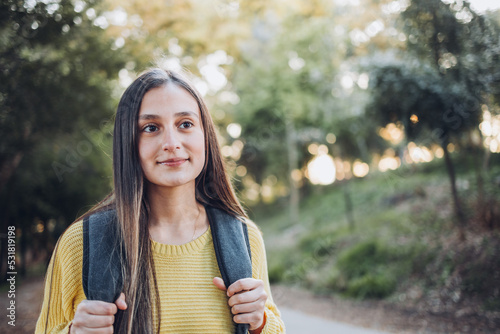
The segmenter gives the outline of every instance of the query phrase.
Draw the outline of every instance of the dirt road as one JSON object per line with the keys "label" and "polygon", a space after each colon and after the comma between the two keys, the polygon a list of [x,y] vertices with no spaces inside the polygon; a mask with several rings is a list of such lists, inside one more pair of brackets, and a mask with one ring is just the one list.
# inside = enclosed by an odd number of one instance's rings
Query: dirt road
{"label": "dirt road", "polygon": [[355,326],[348,324],[329,320],[311,315],[285,307],[281,307],[280,310],[284,323],[286,324],[287,334],[309,334],[313,333],[332,334],[387,334],[389,333],[376,330]]}
{"label": "dirt road", "polygon": [[[0,333],[17,334],[34,333],[36,323],[39,313],[43,296],[43,278],[33,278],[20,282],[16,287],[15,298],[8,298],[8,290],[2,290],[0,293]],[[10,313],[7,309],[13,299],[15,302],[15,326],[9,325],[10,320],[6,315]]]}
{"label": "dirt road", "polygon": [[[349,324],[354,326],[386,333],[409,334],[460,334],[464,333],[477,334],[487,334],[500,333],[500,318],[489,318],[473,313],[460,315],[452,313],[437,314],[393,305],[383,301],[360,301],[348,300],[332,296],[317,296],[298,287],[280,286],[273,286],[273,296],[279,308],[284,308],[286,317],[286,307],[312,316],[342,324]],[[292,321],[301,316],[292,312]],[[333,331],[324,333],[351,333],[346,331]],[[314,331],[309,332],[296,332],[299,333],[318,333]]]}

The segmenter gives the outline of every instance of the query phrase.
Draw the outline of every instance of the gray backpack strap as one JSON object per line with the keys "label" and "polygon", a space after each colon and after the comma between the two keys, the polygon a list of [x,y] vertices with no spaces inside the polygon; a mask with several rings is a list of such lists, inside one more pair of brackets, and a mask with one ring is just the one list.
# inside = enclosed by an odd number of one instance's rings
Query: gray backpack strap
{"label": "gray backpack strap", "polygon": [[119,235],[116,222],[116,215],[114,210],[95,213],[83,219],[83,266],[82,281],[85,294],[88,300],[99,300],[107,302],[115,302],[123,289],[121,248],[119,246]]}
{"label": "gray backpack strap", "polygon": [[[234,217],[221,210],[209,206],[205,207],[210,224],[215,252],[220,272],[226,287],[228,287],[239,279],[252,277],[251,251],[248,237],[248,233],[246,224]],[[236,324],[236,334],[246,334],[249,328],[249,324]]]}

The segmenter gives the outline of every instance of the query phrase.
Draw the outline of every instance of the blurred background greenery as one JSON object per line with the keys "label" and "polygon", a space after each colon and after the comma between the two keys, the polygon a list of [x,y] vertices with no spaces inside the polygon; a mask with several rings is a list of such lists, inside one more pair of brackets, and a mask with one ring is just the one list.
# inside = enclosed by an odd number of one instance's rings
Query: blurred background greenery
{"label": "blurred background greenery", "polygon": [[0,221],[1,227],[0,276],[5,284],[7,226],[16,226],[19,274],[27,276],[43,274],[56,241],[65,228],[112,189],[111,138],[114,111],[123,89],[143,70],[156,64],[176,69],[184,67],[194,74],[196,86],[206,99],[219,130],[222,150],[242,201],[266,235],[271,281],[299,285],[323,293],[333,293],[356,298],[383,298],[441,311],[471,308],[476,312],[500,312],[500,14],[498,1],[424,0],[318,0],[314,1],[214,0],[128,0],[50,0],[0,1]]}

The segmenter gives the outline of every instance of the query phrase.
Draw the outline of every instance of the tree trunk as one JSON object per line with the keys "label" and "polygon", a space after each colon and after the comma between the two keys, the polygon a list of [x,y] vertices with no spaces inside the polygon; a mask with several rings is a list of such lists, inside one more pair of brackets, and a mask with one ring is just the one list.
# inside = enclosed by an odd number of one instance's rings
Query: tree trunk
{"label": "tree trunk", "polygon": [[442,147],[444,152],[445,162],[450,181],[455,216],[458,222],[458,224],[460,239],[463,240],[465,239],[465,226],[466,222],[465,215],[461,203],[459,199],[458,192],[456,186],[456,179],[454,167],[446,144],[443,144]]}
{"label": "tree trunk", "polygon": [[351,196],[349,189],[349,182],[350,181],[346,180],[343,183],[343,189],[345,208],[346,219],[347,219],[351,232],[355,231],[355,223],[353,215],[353,208]]}
{"label": "tree trunk", "polygon": [[485,149],[484,150],[483,162],[482,166],[483,172],[487,175],[488,175],[489,167],[489,163],[491,155],[491,152],[489,148]]}
{"label": "tree trunk", "polygon": [[289,206],[289,211],[290,221],[294,224],[299,224],[299,201],[300,203],[299,191],[297,181],[293,180],[292,173],[297,167],[298,163],[298,154],[296,144],[296,135],[294,126],[292,120],[286,119],[286,136],[288,152],[288,176],[290,189]]}
{"label": "tree trunk", "polygon": [[22,159],[24,155],[24,153],[22,152],[18,152],[12,157],[3,162],[0,166],[0,191],[2,191],[14,173]]}
{"label": "tree trunk", "polygon": [[481,224],[486,224],[487,220],[487,213],[488,207],[485,189],[484,188],[484,180],[486,173],[484,166],[484,158],[486,154],[485,151],[490,151],[484,148],[483,143],[483,139],[481,133],[477,130],[476,130],[479,134],[479,143],[474,141],[471,133],[469,131],[469,144],[474,154],[474,167],[476,175],[477,190],[476,207]]}
{"label": "tree trunk", "polygon": [[19,249],[20,263],[17,267],[18,270],[21,277],[25,277],[26,275],[27,264],[26,266],[27,258],[27,249],[28,245],[27,236],[27,231],[24,229],[19,228],[22,230],[20,231],[19,231],[21,235],[19,242]]}
{"label": "tree trunk", "polygon": [[[7,241],[7,237],[3,238],[0,238],[0,278],[1,280],[0,285],[6,282],[7,276]],[[0,212],[1,218],[0,229],[1,227],[0,233],[7,234],[8,230],[7,212],[4,207],[0,206]]]}
{"label": "tree trunk", "polygon": [[[7,157],[4,161],[0,161],[0,192],[2,192],[4,188],[14,173],[25,154],[28,151],[26,150],[17,150],[16,153],[12,156],[5,154]],[[24,124],[24,128],[23,135],[20,145],[21,147],[26,146],[27,143],[30,143],[30,140],[32,132],[32,126],[29,122]],[[30,145],[27,146],[30,147]]]}

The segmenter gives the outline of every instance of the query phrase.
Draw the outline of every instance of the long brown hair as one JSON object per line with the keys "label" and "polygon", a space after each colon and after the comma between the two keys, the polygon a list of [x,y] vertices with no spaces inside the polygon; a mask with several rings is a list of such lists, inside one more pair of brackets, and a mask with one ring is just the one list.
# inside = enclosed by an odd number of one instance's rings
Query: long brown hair
{"label": "long brown hair", "polygon": [[115,329],[120,333],[153,333],[151,283],[156,291],[155,306],[160,318],[159,299],[150,244],[148,228],[149,209],[144,190],[144,177],[139,158],[138,145],[138,116],[144,95],[152,89],[169,84],[173,84],[183,88],[197,101],[204,131],[205,151],[205,166],[196,180],[196,199],[203,204],[219,208],[236,217],[247,217],[245,212],[236,196],[223,162],[214,124],[203,99],[184,74],[158,68],[153,68],[143,73],[126,89],[117,108],[114,131],[113,150],[114,192],[86,215],[105,209],[112,208],[116,209],[122,244],[126,254],[123,266],[124,287],[128,308],[121,319],[117,318]]}

